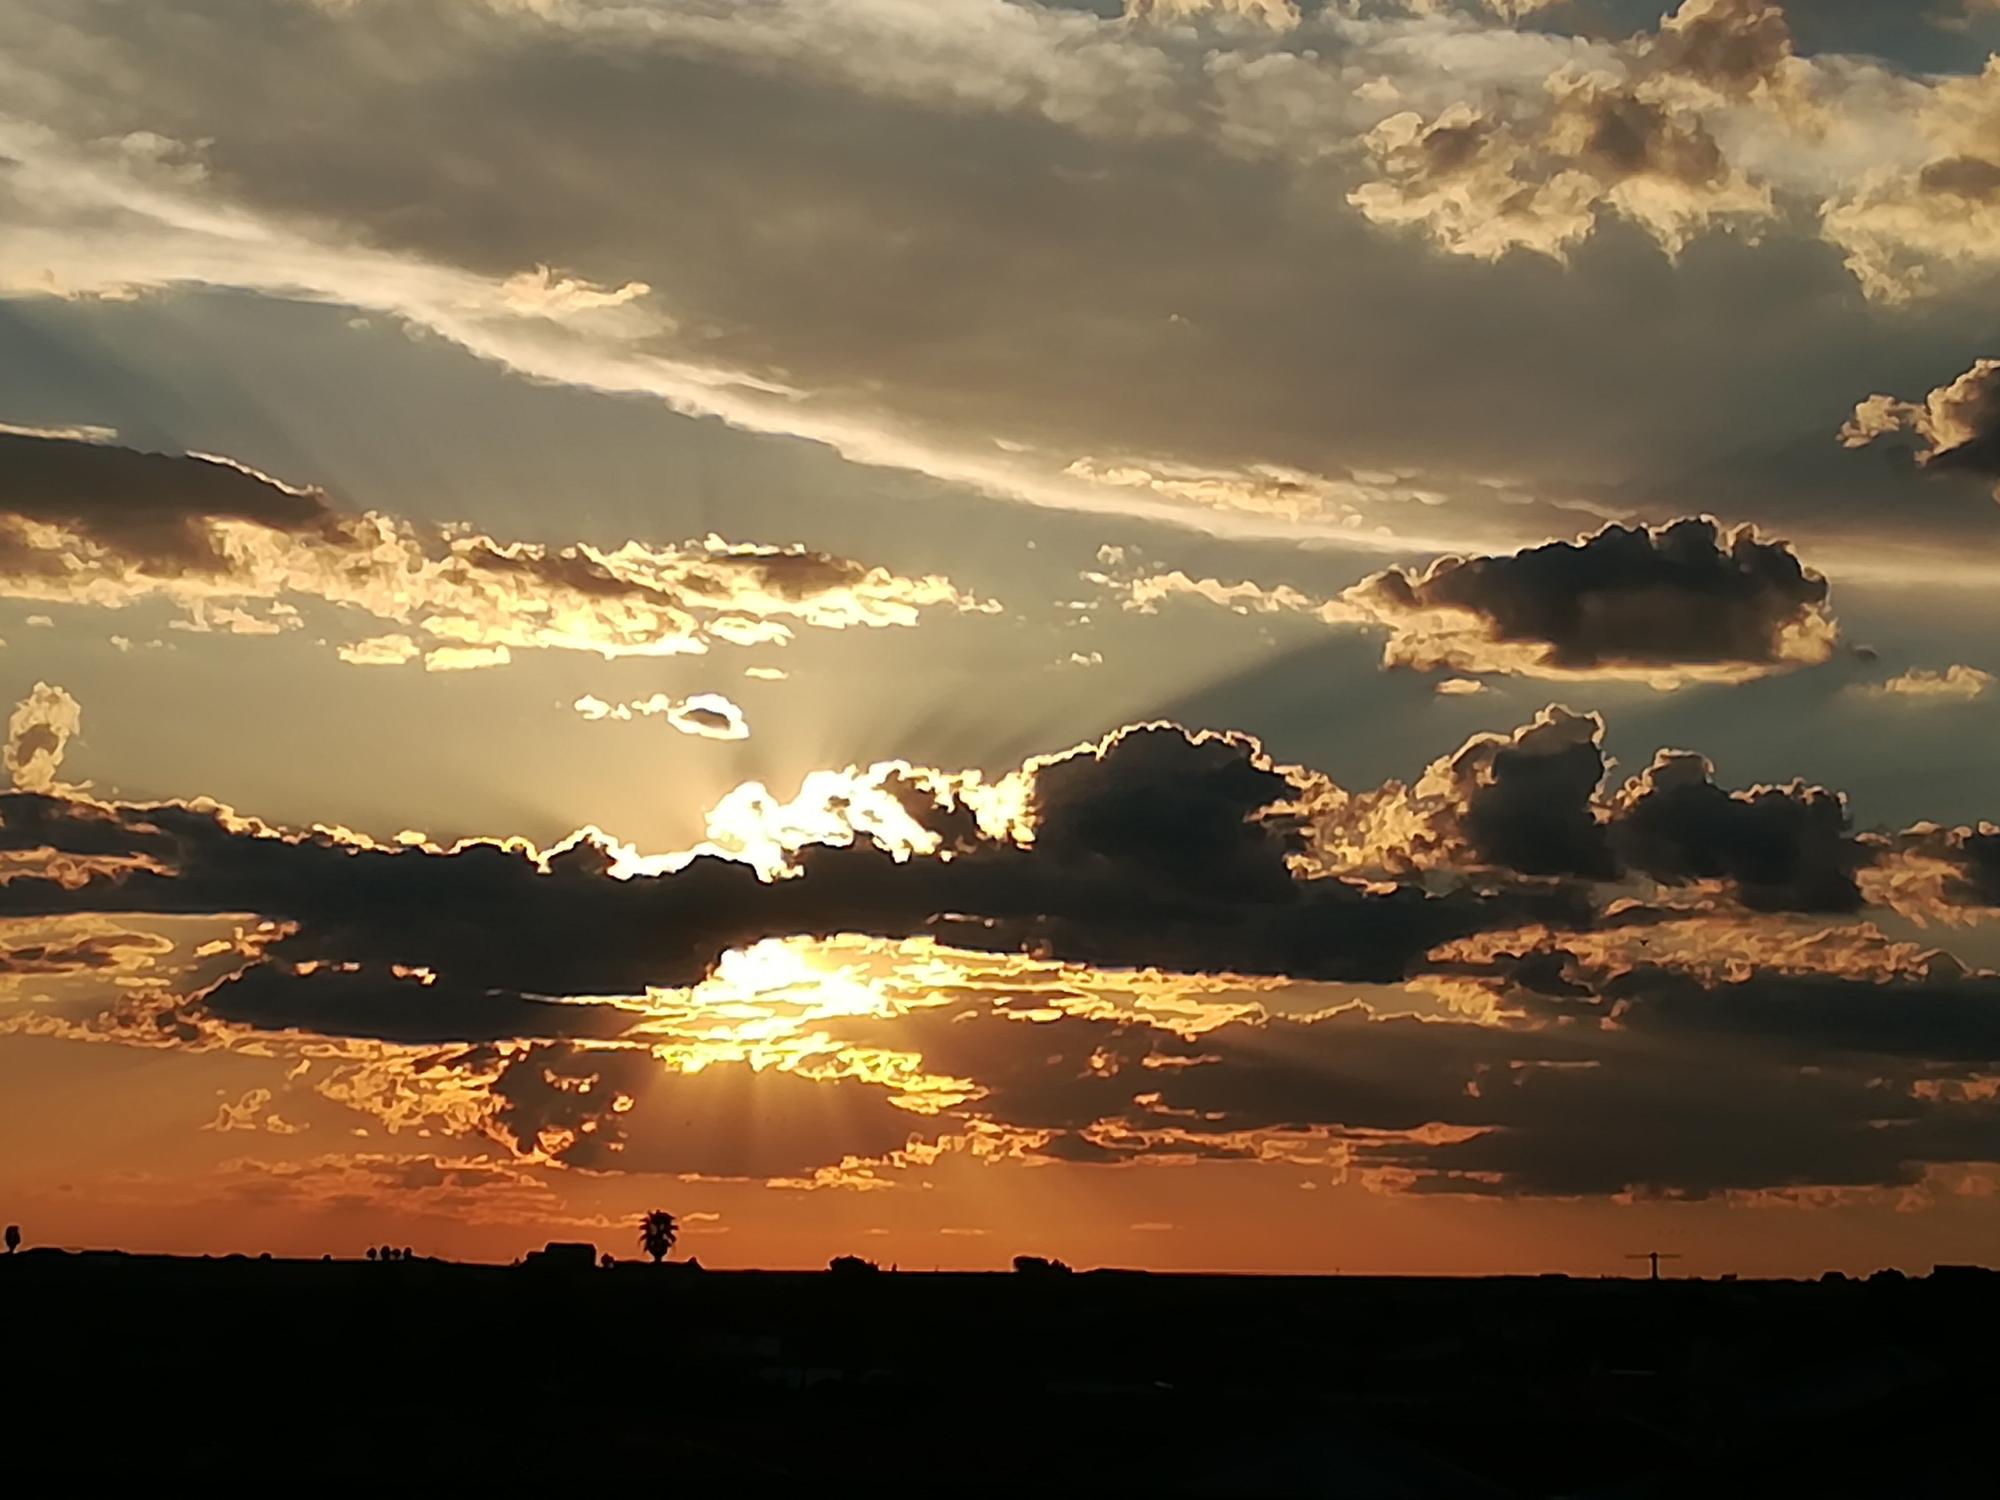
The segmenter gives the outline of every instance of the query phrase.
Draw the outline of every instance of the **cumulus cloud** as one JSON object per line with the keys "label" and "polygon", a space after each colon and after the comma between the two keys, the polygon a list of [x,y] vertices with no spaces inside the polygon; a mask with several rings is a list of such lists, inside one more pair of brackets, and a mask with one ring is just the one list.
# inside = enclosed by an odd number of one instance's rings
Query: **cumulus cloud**
{"label": "cumulus cloud", "polygon": [[1457,103],[1431,119],[1407,110],[1377,124],[1364,141],[1378,176],[1352,190],[1348,201],[1377,225],[1420,227],[1449,253],[1491,260],[1521,248],[1559,260],[1594,231],[1600,211],[1614,213],[1646,230],[1669,254],[1678,254],[1694,236],[1717,224],[1753,224],[1773,212],[1772,193],[1732,168],[1699,116],[1583,74],[1559,73],[1547,81],[1545,114],[1527,127],[1473,105]]}
{"label": "cumulus cloud", "polygon": [[1933,390],[1922,401],[1907,401],[1879,393],[1858,404],[1839,434],[1842,444],[1852,450],[1892,435],[1907,434],[1917,439],[1916,458],[1923,469],[1940,473],[1963,473],[1994,482],[1995,499],[2000,499],[2000,360],[1981,359],[1969,370],[1944,387]]}
{"label": "cumulus cloud", "polygon": [[1525,875],[1610,880],[1620,873],[1608,837],[1609,809],[1596,800],[1608,764],[1601,749],[1604,726],[1600,719],[1552,705],[1511,735],[1477,734],[1455,753],[1435,761],[1412,787],[1394,780],[1370,791],[1351,792],[1328,783],[1315,787],[1302,803],[1314,856],[1332,868],[1402,874],[1415,871],[1501,868]]}
{"label": "cumulus cloud", "polygon": [[1981,697],[1994,685],[1994,674],[1962,664],[1954,664],[1941,671],[1917,668],[1910,669],[1878,684],[1869,685],[1862,690],[1870,695],[1923,702],[1964,701]]}
{"label": "cumulus cloud", "polygon": [[1855,872],[1876,859],[1876,849],[1853,836],[1844,797],[1837,793],[1800,782],[1731,792],[1715,785],[1713,764],[1693,753],[1664,751],[1619,793],[1614,837],[1630,866],[1668,884],[1711,879],[1729,882],[1745,905],[1760,910],[1852,912],[1864,905]]}
{"label": "cumulus cloud", "polygon": [[68,744],[80,732],[82,708],[76,699],[64,688],[38,681],[9,715],[4,759],[15,788],[46,793],[54,787]]}
{"label": "cumulus cloud", "polygon": [[1857,877],[1883,853],[1878,843],[1854,833],[1842,795],[1804,782],[1730,790],[1716,785],[1712,763],[1693,753],[1662,750],[1646,771],[1607,793],[1603,720],[1552,705],[1512,734],[1476,734],[1458,751],[1433,763],[1414,786],[1392,781],[1370,791],[1349,791],[1322,780],[1301,797],[1301,814],[1311,832],[1307,859],[1322,869],[1399,875],[1500,870],[1527,877],[1612,882],[1639,876],[1669,888],[1708,883],[1750,911],[1852,913],[1867,905]]}
{"label": "cumulus cloud", "polygon": [[717,693],[698,693],[681,700],[657,693],[644,699],[614,704],[588,694],[580,698],[573,705],[576,712],[589,721],[622,720],[658,716],[683,734],[722,740],[748,739],[750,731],[742,709],[727,697]]}
{"label": "cumulus cloud", "polygon": [[906,578],[880,567],[801,548],[730,543],[715,535],[667,548],[631,541],[612,549],[505,541],[464,529],[429,527],[375,512],[341,512],[319,491],[299,489],[221,458],[143,453],[100,442],[0,433],[0,596],[114,608],[161,600],[185,610],[184,628],[260,635],[300,626],[295,599],[334,605],[405,628],[336,645],[343,662],[390,666],[421,656],[428,671],[504,666],[518,650],[568,649],[613,657],[701,653],[717,642],[780,645],[800,629],[913,626],[926,609],[993,610],[938,576]]}
{"label": "cumulus cloud", "polygon": [[1795,56],[1792,34],[1784,9],[1770,0],[1684,0],[1678,9],[1662,19],[1656,39],[1645,48],[1648,60],[1672,80],[1691,80],[1732,98],[1770,97],[1796,86],[1807,69]]}
{"label": "cumulus cloud", "polygon": [[1921,145],[1920,165],[1882,164],[1862,173],[1857,182],[1827,199],[1822,212],[1823,234],[1845,252],[1848,267],[1870,296],[1895,305],[1989,277],[2000,265],[2000,120],[2000,58],[1994,58],[1977,75],[1940,78],[1918,103],[1915,118]]}
{"label": "cumulus cloud", "polygon": [[[1132,612],[1153,613],[1172,601],[1201,601],[1243,614],[1294,614],[1327,624],[1387,628],[1384,667],[1567,680],[1629,678],[1666,690],[1701,681],[1740,681],[1828,660],[1839,637],[1824,576],[1804,566],[1785,542],[1763,540],[1751,526],[1726,530],[1707,516],[1655,528],[1612,526],[1573,542],[1554,542],[1513,555],[1438,558],[1422,571],[1392,567],[1329,599],[1293,587],[1135,570],[1124,556],[1084,574]],[[1451,693],[1478,691],[1478,684],[1461,677]]]}
{"label": "cumulus cloud", "polygon": [[1554,542],[1510,556],[1440,559],[1420,574],[1393,567],[1349,591],[1346,600],[1391,630],[1383,664],[1425,671],[1510,673],[1542,678],[1625,677],[1668,688],[1694,681],[1738,681],[1828,660],[1838,637],[1824,577],[1803,565],[1785,542],[1763,540],[1748,526],[1726,531],[1704,516],[1653,529],[1612,526],[1576,542]]}

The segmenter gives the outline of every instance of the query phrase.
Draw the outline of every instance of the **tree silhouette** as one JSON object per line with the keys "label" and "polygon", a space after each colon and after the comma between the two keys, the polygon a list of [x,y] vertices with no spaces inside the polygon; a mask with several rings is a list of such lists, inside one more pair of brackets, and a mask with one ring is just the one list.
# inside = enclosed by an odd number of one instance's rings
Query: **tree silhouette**
{"label": "tree silhouette", "polygon": [[666,1211],[656,1209],[643,1216],[639,1228],[639,1241],[643,1251],[656,1265],[672,1251],[678,1235],[678,1224],[674,1215]]}
{"label": "tree silhouette", "polygon": [[877,1274],[881,1271],[879,1265],[871,1260],[852,1255],[840,1255],[831,1259],[828,1266],[829,1273],[842,1276],[865,1275]]}
{"label": "tree silhouette", "polygon": [[20,1227],[16,1224],[9,1224],[5,1230],[5,1246],[8,1254],[13,1254],[18,1250],[22,1237]]}
{"label": "tree silhouette", "polygon": [[1023,1254],[1013,1257],[1013,1269],[1018,1274],[1032,1276],[1069,1275],[1073,1269],[1061,1260]]}

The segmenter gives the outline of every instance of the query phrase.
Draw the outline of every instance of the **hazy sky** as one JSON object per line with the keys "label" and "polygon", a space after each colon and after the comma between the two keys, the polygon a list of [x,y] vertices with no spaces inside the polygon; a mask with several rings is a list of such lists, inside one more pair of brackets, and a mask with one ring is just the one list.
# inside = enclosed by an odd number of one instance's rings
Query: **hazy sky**
{"label": "hazy sky", "polygon": [[1989,0],[1095,0],[0,0],[0,712],[0,1127],[0,1213],[38,1242],[338,1253],[381,1241],[497,1259],[556,1237],[627,1249],[640,1210],[672,1208],[705,1263],[996,1265],[1024,1249],[1084,1262],[1255,1269],[1610,1271],[1657,1243],[1692,1271],[1795,1272],[1978,1258],[2000,1227],[2000,592],[2000,6]]}

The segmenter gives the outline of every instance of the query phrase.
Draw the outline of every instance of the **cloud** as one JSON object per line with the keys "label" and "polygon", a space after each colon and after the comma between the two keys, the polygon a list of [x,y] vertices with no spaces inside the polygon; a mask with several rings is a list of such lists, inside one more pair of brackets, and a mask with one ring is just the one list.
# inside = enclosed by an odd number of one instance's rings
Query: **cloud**
{"label": "cloud", "polygon": [[[1725,791],[1700,757],[1672,752],[1608,795],[1601,721],[1552,707],[1512,733],[1475,736],[1416,783],[1348,795],[1316,773],[1277,764],[1249,737],[1146,724],[1028,763],[1000,782],[893,764],[850,773],[823,801],[759,806],[783,863],[760,870],[709,854],[640,874],[596,836],[540,852],[518,842],[381,846],[338,831],[284,832],[208,804],[129,804],[21,791],[0,795],[0,910],[26,922],[48,913],[235,914],[230,972],[192,987],[154,986],[116,1040],[209,1045],[255,1032],[262,1048],[353,1048],[371,1075],[327,1079],[326,1098],[495,1141],[530,1165],[866,1189],[924,1180],[943,1155],[1107,1169],[1213,1161],[1319,1164],[1393,1191],[1504,1196],[1705,1195],[1912,1187],[1935,1166],[1992,1159],[1995,1107],[1978,1082],[2000,1064],[2000,982],[1854,920],[1897,855],[1934,861],[1948,899],[2000,901],[2000,835],[1923,827],[1890,842],[1852,834],[1839,796],[1804,784]],[[797,963],[762,939],[842,934],[850,965]],[[49,943],[24,927],[8,948],[47,968]],[[123,963],[109,946],[60,958],[69,967]],[[1386,835],[1343,865],[1357,828]],[[246,1097],[228,1117],[264,1120]],[[1363,983],[1360,997],[1312,982]]]}
{"label": "cloud", "polygon": [[85,918],[46,922],[31,920],[0,923],[0,979],[43,978],[92,974],[132,975],[154,968],[155,962],[174,950],[174,942],[159,935],[122,928]]}
{"label": "cloud", "polygon": [[1993,674],[1962,664],[1954,664],[1941,671],[1928,669],[1912,668],[1881,683],[1866,686],[1861,690],[1870,695],[1927,702],[1946,700],[1964,701],[1982,697],[1995,681]]}
{"label": "cloud", "polygon": [[[1149,614],[1176,600],[1200,601],[1243,614],[1297,615],[1327,624],[1387,628],[1384,667],[1525,676],[1553,680],[1628,679],[1668,690],[1703,681],[1737,682],[1827,660],[1839,638],[1825,577],[1803,565],[1785,542],[1764,540],[1749,526],[1725,530],[1711,517],[1694,517],[1653,528],[1614,525],[1574,542],[1554,542],[1509,556],[1442,556],[1421,571],[1396,567],[1374,575],[1334,598],[1317,597],[1292,586],[1191,578],[1185,571],[1145,574],[1123,556],[1083,575],[1129,610]],[[1479,690],[1472,682],[1453,693]]]}
{"label": "cloud", "polygon": [[552,649],[592,652],[607,658],[702,653],[716,642],[782,645],[797,629],[913,626],[927,608],[990,612],[998,606],[966,596],[942,576],[904,578],[883,568],[801,548],[730,543],[715,535],[667,548],[630,541],[611,549],[504,541],[479,533],[336,509],[322,492],[292,487],[227,460],[142,453],[104,443],[0,433],[0,596],[116,608],[158,599],[186,610],[185,628],[271,634],[301,624],[293,598],[338,606],[404,629],[335,645],[342,660],[358,665],[394,665],[421,655],[428,671],[504,666],[517,650]]}
{"label": "cloud", "polygon": [[[194,0],[199,25],[6,0],[23,43],[11,68],[0,281],[25,294],[96,296],[199,285],[308,296],[421,328],[527,377],[634,394],[1011,498],[1253,535],[1310,534],[1383,548],[1417,531],[1439,550],[1516,546],[1548,530],[1494,497],[1485,477],[1552,499],[1781,437],[1851,359],[1882,356],[1881,331],[1849,295],[1812,212],[1878,171],[1918,162],[1938,79],[1856,58],[1787,55],[1769,6],[1692,4],[1639,38],[1492,24],[1494,6],[1307,8],[1299,26],[1142,24],[1083,8],[956,0],[921,6],[768,0],[732,7],[408,3],[330,7]],[[1444,226],[1485,252],[1514,240],[1561,248],[1569,275],[1528,256],[1418,256],[1346,200],[1366,188],[1370,210]],[[1641,238],[1688,248],[1720,224],[1743,228],[1671,271]],[[799,205],[792,239],[768,236],[772,201]],[[1648,361],[1606,360],[1606,339],[1651,352]],[[1487,331],[1478,361],[1461,357],[1473,318]],[[208,86],[217,71],[257,84],[222,96]],[[840,269],[867,260],[886,272],[864,286]],[[659,195],[631,195],[626,184],[665,171]],[[1008,275],[1030,264],[1063,264],[1062,277]]]}
{"label": "cloud", "polygon": [[38,681],[9,715],[4,758],[14,786],[29,791],[50,791],[54,786],[69,742],[80,732],[82,709],[75,697],[61,687]]}
{"label": "cloud", "polygon": [[1398,874],[1426,870],[1507,869],[1526,876],[1611,880],[1621,873],[1608,838],[1609,809],[1596,798],[1607,764],[1601,748],[1604,725],[1600,719],[1552,705],[1511,735],[1477,734],[1456,752],[1433,763],[1413,788],[1393,780],[1372,791],[1350,792],[1329,783],[1316,787],[1302,802],[1314,858],[1331,869]]}
{"label": "cloud", "polygon": [[1988,58],[1983,73],[1939,78],[1916,103],[1915,120],[1920,150],[1918,164],[1882,164],[1863,171],[1856,182],[1828,198],[1822,210],[1822,233],[1845,252],[1847,266],[1870,296],[1894,305],[1980,282],[2000,268],[2000,114],[2000,58]]}
{"label": "cloud", "polygon": [[633,1028],[640,1015],[610,1005],[539,1000],[501,990],[454,986],[422,972],[371,972],[343,967],[265,963],[233,975],[197,997],[201,1011],[216,1018],[265,1031],[297,1031],[333,1037],[365,1037],[410,1044],[617,1036]]}
{"label": "cloud", "polygon": [[2000,827],[1983,821],[1975,826],[1950,828],[1924,823],[1898,834],[1864,888],[1872,899],[1922,923],[1934,920],[1954,922],[2000,907]]}
{"label": "cloud", "polygon": [[1935,473],[1963,473],[1994,482],[1995,499],[2000,499],[2000,360],[1981,359],[1967,372],[1917,403],[1877,393],[1859,404],[1838,435],[1845,448],[1864,447],[1884,437],[1907,433],[1920,441],[1915,454],[1920,467]]}
{"label": "cloud", "polygon": [[497,1105],[491,1128],[517,1149],[581,1171],[668,1172],[714,1178],[765,1180],[803,1176],[848,1157],[880,1157],[907,1146],[924,1122],[891,1104],[887,1092],[852,1080],[816,1080],[781,1071],[760,1072],[743,1065],[720,1064],[688,1072],[665,1065],[648,1050],[590,1048],[556,1043],[525,1050],[506,1061],[490,1088]]}
{"label": "cloud", "polygon": [[1595,231],[1600,211],[1616,214],[1642,228],[1669,254],[1678,254],[1697,235],[1718,224],[1753,225],[1773,213],[1771,192],[1732,169],[1701,117],[1589,75],[1563,72],[1546,81],[1544,115],[1526,126],[1461,102],[1428,119],[1413,110],[1395,114],[1375,126],[1364,142],[1377,176],[1349,192],[1349,201],[1370,221],[1386,227],[1417,226],[1451,254],[1491,260],[1520,249],[1562,260]]}
{"label": "cloud", "polygon": [[[1827,978],[1706,985],[1654,968],[1573,985],[1576,1020],[1515,1026],[1376,1015],[1361,1004],[1298,1020],[1261,1014],[1227,1022],[1190,1039],[1153,1025],[1071,1015],[1028,1021],[972,996],[891,1018],[860,1017],[832,1022],[837,1036],[865,1048],[894,1040],[943,1073],[963,1068],[982,1088],[970,1111],[1046,1137],[1036,1156],[1100,1168],[1176,1160],[1325,1161],[1393,1190],[1490,1196],[1706,1196],[1827,1186],[1883,1187],[1918,1183],[1930,1164],[1989,1160],[1995,1150],[1991,1101],[1920,1086],[1937,1068],[1962,1078],[1987,1066],[2000,1037],[1993,981],[1858,983]],[[1619,1015],[1620,1026],[1597,1025],[1598,1011]]]}
{"label": "cloud", "polygon": [[572,707],[588,721],[611,719],[629,721],[638,717],[661,716],[680,733],[719,740],[743,740],[751,734],[742,709],[727,697],[717,693],[698,693],[681,700],[657,693],[645,699],[613,704],[589,694],[578,699]]}
{"label": "cloud", "polygon": [[1475,734],[1460,750],[1435,762],[1412,787],[1396,781],[1356,793],[1321,780],[1302,793],[1299,812],[1309,831],[1307,861],[1315,868],[1358,875],[1503,871],[1538,879],[1618,882],[1640,875],[1669,889],[1707,882],[1753,911],[1851,913],[1867,905],[1857,877],[1881,858],[1880,843],[1854,834],[1841,794],[1802,782],[1732,791],[1715,785],[1712,763],[1690,752],[1661,751],[1644,772],[1606,794],[1603,720],[1552,705],[1511,735]]}
{"label": "cloud", "polygon": [[1300,24],[1300,12],[1295,0],[1124,0],[1124,16],[1131,21],[1169,23],[1209,18],[1241,19],[1256,22],[1282,32]]}
{"label": "cloud", "polygon": [[1629,678],[1667,689],[1696,681],[1740,681],[1829,659],[1838,637],[1824,577],[1803,565],[1784,542],[1762,540],[1749,526],[1727,530],[1703,516],[1656,528],[1610,527],[1575,542],[1554,542],[1510,556],[1439,559],[1420,574],[1393,567],[1349,591],[1344,599],[1393,632],[1384,650],[1384,666],[1469,673],[1507,673],[1545,678]]}
{"label": "cloud", "polygon": [[[1113,585],[1123,607],[1139,613],[1156,613],[1164,602],[1184,599],[1199,600],[1242,614],[1300,614],[1330,625],[1360,623],[1367,615],[1341,599],[1316,599],[1289,585],[1264,586],[1253,581],[1224,582],[1213,578],[1195,579],[1176,569],[1168,573],[1142,576]],[[1088,574],[1094,581],[1111,582],[1106,574]]]}
{"label": "cloud", "polygon": [[[1399,979],[1430,948],[1470,933],[1536,921],[1561,925],[1587,916],[1567,893],[1462,890],[1434,896],[1414,884],[1383,890],[1294,870],[1303,835],[1287,807],[1301,789],[1247,737],[1140,726],[1023,768],[1021,821],[990,826],[967,811],[979,781],[882,769],[872,786],[851,778],[821,819],[788,829],[804,812],[724,798],[732,816],[768,816],[738,842],[789,848],[775,868],[696,853],[617,875],[617,852],[593,832],[544,853],[517,842],[384,847],[332,830],[286,834],[210,804],[116,804],[16,793],[0,803],[0,849],[17,850],[0,911],[19,916],[83,912],[246,913],[278,925],[261,953],[275,964],[353,965],[367,980],[310,980],[285,995],[340,994],[398,970],[432,975],[442,998],[483,992],[575,998],[628,996],[700,980],[727,950],[778,935],[850,933],[895,939],[946,934],[960,947],[998,953],[1041,952],[1095,965],[1376,980]],[[393,992],[420,1009],[423,989],[408,984]],[[240,1006],[243,991],[223,990],[222,1003]]]}
{"label": "cloud", "polygon": [[1668,884],[1702,880],[1727,880],[1745,905],[1757,910],[1853,912],[1864,905],[1855,872],[1876,860],[1876,849],[1852,836],[1844,797],[1800,782],[1731,792],[1714,785],[1714,767],[1704,756],[1663,750],[1648,768],[1618,793],[1614,837],[1628,865]]}
{"label": "cloud", "polygon": [[1808,71],[1795,57],[1792,33],[1783,7],[1769,0],[1685,0],[1677,10],[1662,19],[1656,39],[1647,48],[1648,61],[1675,80],[1693,80],[1729,98],[1740,99],[1783,94]]}
{"label": "cloud", "polygon": [[421,654],[422,650],[409,635],[398,633],[366,638],[337,646],[336,653],[340,660],[351,665],[368,666],[398,666]]}
{"label": "cloud", "polygon": [[435,647],[424,654],[424,669],[430,672],[474,670],[507,665],[512,659],[509,647],[504,644],[492,645],[466,646],[451,645]]}

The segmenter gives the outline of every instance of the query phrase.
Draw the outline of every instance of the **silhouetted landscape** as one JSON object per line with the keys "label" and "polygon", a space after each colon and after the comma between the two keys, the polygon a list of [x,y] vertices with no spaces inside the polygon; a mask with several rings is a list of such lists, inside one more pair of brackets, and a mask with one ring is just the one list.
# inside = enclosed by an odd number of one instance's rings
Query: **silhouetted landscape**
{"label": "silhouetted landscape", "polygon": [[673,1489],[824,1484],[888,1491],[921,1474],[926,1486],[974,1495],[1060,1492],[1387,1497],[1662,1496],[1702,1493],[1917,1495],[1984,1481],[1976,1424],[1997,1391],[1982,1333],[2000,1305],[2000,1274],[1967,1266],[1814,1282],[1542,1277],[1462,1279],[1157,1275],[1020,1258],[1013,1274],[898,1273],[846,1256],[824,1273],[705,1271],[695,1262],[603,1261],[581,1246],[553,1246],[509,1267],[409,1258],[311,1261],[26,1250],[0,1260],[15,1426],[13,1469],[43,1485],[167,1477],[205,1483],[565,1484],[657,1473]]}

